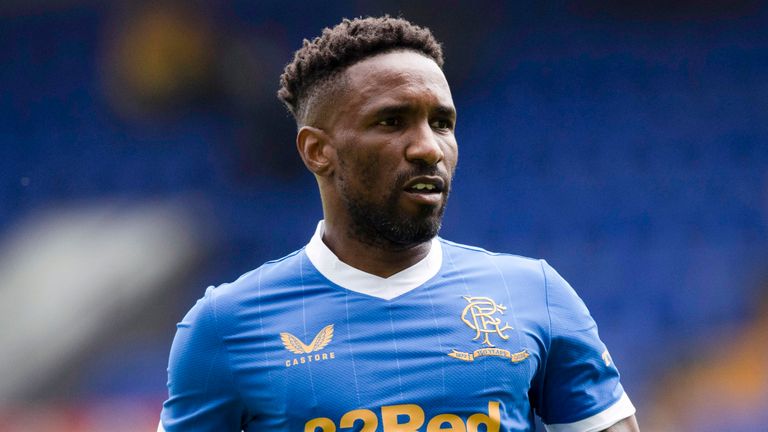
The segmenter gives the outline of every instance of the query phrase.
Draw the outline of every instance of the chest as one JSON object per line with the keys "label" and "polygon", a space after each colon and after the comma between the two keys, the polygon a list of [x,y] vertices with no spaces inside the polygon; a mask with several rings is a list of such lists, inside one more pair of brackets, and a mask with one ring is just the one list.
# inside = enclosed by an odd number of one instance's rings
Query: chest
{"label": "chest", "polygon": [[[243,322],[243,335],[230,338],[229,350],[242,394],[250,412],[265,426],[278,430],[299,430],[319,418],[316,431],[361,430],[373,424],[404,425],[411,421],[422,425],[408,430],[428,430],[431,419],[445,419],[444,425],[467,421],[475,413],[493,417],[494,409],[498,410],[498,422],[527,422],[530,411],[529,393],[540,362],[540,338],[527,313],[519,313],[506,290],[493,288],[473,292],[454,284],[434,285],[419,288],[391,302],[341,290],[319,290],[281,305],[273,304],[263,313]],[[342,429],[343,422],[352,429]]]}

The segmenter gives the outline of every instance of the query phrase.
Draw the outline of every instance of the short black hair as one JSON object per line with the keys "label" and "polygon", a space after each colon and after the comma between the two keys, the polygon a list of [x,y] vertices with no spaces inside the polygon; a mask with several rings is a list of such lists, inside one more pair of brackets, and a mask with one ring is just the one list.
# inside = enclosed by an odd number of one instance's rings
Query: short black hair
{"label": "short black hair", "polygon": [[375,55],[398,50],[411,50],[422,54],[434,60],[439,67],[443,67],[443,54],[441,46],[428,28],[417,26],[402,18],[394,18],[387,15],[380,17],[345,19],[334,27],[323,29],[322,34],[311,41],[305,39],[301,48],[295,52],[294,58],[285,68],[280,78],[280,86],[277,95],[301,126],[306,120],[310,96],[331,86],[334,77],[345,68],[362,60]]}

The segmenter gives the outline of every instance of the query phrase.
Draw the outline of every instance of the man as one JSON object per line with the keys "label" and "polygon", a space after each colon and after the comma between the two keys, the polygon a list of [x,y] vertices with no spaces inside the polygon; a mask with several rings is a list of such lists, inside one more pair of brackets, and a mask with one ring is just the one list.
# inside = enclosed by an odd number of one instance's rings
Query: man
{"label": "man", "polygon": [[175,431],[430,431],[531,431],[536,413],[552,431],[638,431],[633,407],[620,385],[618,374],[585,306],[564,280],[544,262],[456,244],[437,237],[458,155],[454,132],[456,113],[442,69],[442,51],[429,31],[403,20],[386,17],[346,20],[300,48],[282,76],[279,96],[298,121],[297,148],[307,168],[315,174],[322,199],[324,217],[306,248],[266,264],[233,282],[207,291],[179,325],[169,360],[169,399],[164,405],[160,430]]}

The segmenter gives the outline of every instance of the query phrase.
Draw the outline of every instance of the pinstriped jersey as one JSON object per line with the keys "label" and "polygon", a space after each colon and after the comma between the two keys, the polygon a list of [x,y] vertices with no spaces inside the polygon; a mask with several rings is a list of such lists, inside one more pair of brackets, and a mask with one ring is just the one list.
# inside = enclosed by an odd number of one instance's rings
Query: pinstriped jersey
{"label": "pinstriped jersey", "polygon": [[230,283],[209,289],[179,324],[169,360],[169,398],[164,404],[159,431],[301,431],[305,432],[372,431],[533,431],[534,415],[539,415],[550,431],[599,431],[635,412],[620,383],[618,373],[588,311],[573,289],[544,261],[505,254],[499,254],[434,238],[429,255],[415,266],[389,278],[379,278],[350,267],[340,261],[321,243],[322,223],[308,246],[282,259],[270,262]]}

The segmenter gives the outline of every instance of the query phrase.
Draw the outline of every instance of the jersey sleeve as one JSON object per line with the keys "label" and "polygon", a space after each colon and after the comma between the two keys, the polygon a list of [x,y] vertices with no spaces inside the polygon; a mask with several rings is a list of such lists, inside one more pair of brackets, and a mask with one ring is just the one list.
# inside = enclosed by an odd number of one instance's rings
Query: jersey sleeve
{"label": "jersey sleeve", "polygon": [[536,410],[549,432],[587,432],[600,431],[635,413],[635,408],[625,393],[619,379],[619,374],[604,344],[599,338],[596,324],[585,305],[570,285],[546,262],[542,262],[545,279],[547,303],[550,319],[550,333],[549,346],[540,379],[540,393],[536,399]]}
{"label": "jersey sleeve", "polygon": [[198,301],[177,326],[177,330],[170,352],[168,371],[168,384],[169,398],[163,405],[158,431],[174,432],[181,431],[210,431],[235,432],[241,431],[245,415],[245,410],[238,393],[229,364],[227,351],[217,331],[215,312],[213,306],[213,288],[208,288],[204,297]]}

